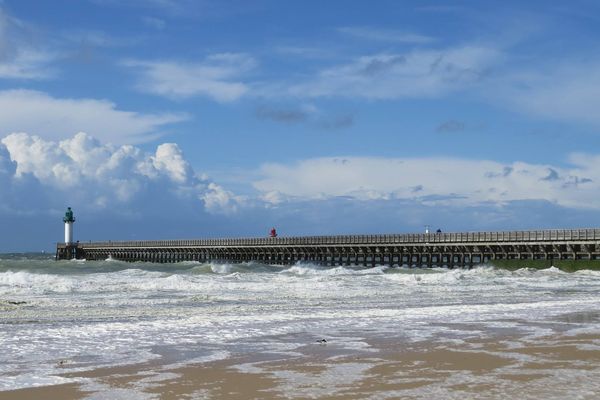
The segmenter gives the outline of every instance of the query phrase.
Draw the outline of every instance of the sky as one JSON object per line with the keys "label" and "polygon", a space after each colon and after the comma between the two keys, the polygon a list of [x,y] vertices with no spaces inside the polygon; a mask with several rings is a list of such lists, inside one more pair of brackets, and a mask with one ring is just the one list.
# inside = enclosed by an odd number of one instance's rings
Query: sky
{"label": "sky", "polygon": [[75,237],[77,241],[266,236],[272,226],[282,235],[363,234],[421,232],[428,226],[445,231],[466,231],[596,227],[600,225],[600,7],[596,1],[429,1],[125,0],[0,0],[0,252],[51,251],[63,238],[62,217],[68,205],[76,212]]}

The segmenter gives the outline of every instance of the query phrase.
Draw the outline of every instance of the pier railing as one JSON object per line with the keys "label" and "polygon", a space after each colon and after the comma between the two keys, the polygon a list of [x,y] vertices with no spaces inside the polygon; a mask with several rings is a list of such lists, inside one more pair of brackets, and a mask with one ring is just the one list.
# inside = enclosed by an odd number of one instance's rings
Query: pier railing
{"label": "pier railing", "polygon": [[294,237],[281,237],[202,239],[184,240],[159,240],[83,242],[78,245],[86,248],[101,247],[118,247],[123,248],[142,247],[236,247],[271,246],[322,246],[396,244],[425,244],[482,243],[533,242],[600,241],[600,229],[557,229],[551,230],[515,231],[487,232],[439,233],[417,234],[371,235],[308,236]]}

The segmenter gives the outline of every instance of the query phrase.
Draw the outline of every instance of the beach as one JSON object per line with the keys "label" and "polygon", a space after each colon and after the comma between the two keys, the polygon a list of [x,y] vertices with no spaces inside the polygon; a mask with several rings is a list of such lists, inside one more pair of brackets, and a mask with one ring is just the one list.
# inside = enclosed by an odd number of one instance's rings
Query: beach
{"label": "beach", "polygon": [[441,342],[412,345],[397,342],[392,339],[370,342],[364,351],[357,350],[347,351],[330,340],[325,344],[315,342],[297,349],[293,355],[283,355],[264,353],[240,354],[230,359],[173,368],[159,362],[98,369],[76,373],[65,373],[63,377],[80,382],[46,387],[23,389],[1,393],[0,397],[25,399],[30,398],[101,398],[109,391],[112,398],[152,398],[171,399],[186,398],[271,399],[304,398],[358,399],[367,398],[501,398],[505,396],[515,396],[519,398],[595,398],[600,390],[598,367],[600,363],[600,351],[597,347],[600,337],[596,335],[556,336],[540,338],[534,343],[518,336],[499,334],[493,341],[488,338],[465,342],[460,345]]}
{"label": "beach", "polygon": [[486,267],[464,270],[396,268],[321,267],[316,265],[274,266],[254,264],[160,264],[108,262],[51,262],[40,257],[11,258],[0,262],[2,366],[0,370],[0,398],[87,398],[91,399],[262,398],[267,399],[306,398],[415,398],[567,398],[592,399],[600,393],[600,322],[599,303],[600,273],[593,271],[563,272],[553,268],[542,270],[524,268],[512,271]]}

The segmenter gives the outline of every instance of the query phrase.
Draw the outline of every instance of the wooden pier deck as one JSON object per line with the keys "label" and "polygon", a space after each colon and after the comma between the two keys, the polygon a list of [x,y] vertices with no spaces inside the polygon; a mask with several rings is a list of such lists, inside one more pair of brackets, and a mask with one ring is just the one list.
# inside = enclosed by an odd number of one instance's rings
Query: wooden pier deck
{"label": "wooden pier deck", "polygon": [[141,261],[163,263],[187,261],[209,262],[213,261],[236,262],[256,261],[271,264],[293,264],[299,262],[308,262],[326,265],[357,265],[372,266],[376,265],[428,267],[436,266],[457,267],[469,267],[495,260],[600,260],[600,229],[572,229],[568,230],[544,230],[522,231],[374,235],[363,235],[241,238],[147,241],[116,241],[69,244],[57,243],[56,260],[71,259],[104,260],[108,258],[126,261]]}

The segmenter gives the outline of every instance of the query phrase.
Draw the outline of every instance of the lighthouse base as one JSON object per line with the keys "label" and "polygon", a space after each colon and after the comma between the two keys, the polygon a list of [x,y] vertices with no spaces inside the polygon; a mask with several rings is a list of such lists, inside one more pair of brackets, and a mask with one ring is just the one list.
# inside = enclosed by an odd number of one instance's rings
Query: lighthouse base
{"label": "lighthouse base", "polygon": [[82,250],[78,246],[78,244],[58,244],[57,247],[55,259],[58,260],[64,260],[79,259],[83,258],[83,254]]}

